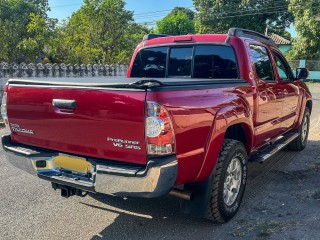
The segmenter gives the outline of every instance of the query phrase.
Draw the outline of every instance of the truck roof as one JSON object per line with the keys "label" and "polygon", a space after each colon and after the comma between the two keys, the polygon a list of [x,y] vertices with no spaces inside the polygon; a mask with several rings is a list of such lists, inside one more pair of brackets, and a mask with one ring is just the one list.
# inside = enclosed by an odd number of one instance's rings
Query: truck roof
{"label": "truck roof", "polygon": [[257,32],[245,29],[237,28],[230,28],[227,34],[198,34],[178,35],[174,36],[159,34],[151,34],[144,36],[142,44],[144,46],[148,46],[168,44],[181,43],[204,43],[208,42],[209,43],[213,42],[218,43],[227,43],[231,37],[236,37],[244,39],[252,39],[256,41],[264,43],[264,44],[276,46],[276,45],[272,39]]}
{"label": "truck roof", "polygon": [[160,45],[164,44],[177,43],[182,43],[203,42],[211,42],[224,43],[227,37],[227,34],[188,34],[188,35],[168,36],[162,36],[155,38],[150,39],[148,40],[144,40],[144,46]]}

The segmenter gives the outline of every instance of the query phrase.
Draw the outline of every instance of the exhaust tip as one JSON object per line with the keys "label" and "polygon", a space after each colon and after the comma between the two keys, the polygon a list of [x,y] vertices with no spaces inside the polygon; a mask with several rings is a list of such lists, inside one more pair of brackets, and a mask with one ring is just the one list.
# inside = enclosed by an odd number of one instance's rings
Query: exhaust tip
{"label": "exhaust tip", "polygon": [[190,192],[177,189],[172,189],[174,190],[171,190],[169,194],[176,197],[186,200],[193,200],[194,198],[194,193]]}

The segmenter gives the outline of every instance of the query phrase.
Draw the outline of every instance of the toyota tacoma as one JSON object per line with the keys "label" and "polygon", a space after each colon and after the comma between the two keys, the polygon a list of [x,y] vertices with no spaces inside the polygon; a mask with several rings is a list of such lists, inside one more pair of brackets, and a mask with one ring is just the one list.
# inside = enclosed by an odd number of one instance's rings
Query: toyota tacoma
{"label": "toyota tacoma", "polygon": [[214,34],[171,36],[150,34],[145,37],[134,52],[126,77],[66,79],[10,79],[6,85],[1,108],[1,113],[6,125],[7,132],[2,138],[2,144],[7,160],[16,167],[50,182],[55,190],[59,190],[64,198],[74,195],[83,196],[88,192],[110,194],[117,196],[155,198],[169,193],[181,198],[181,208],[182,212],[206,218],[217,223],[227,222],[238,212],[244,193],[247,179],[247,162],[263,162],[285,147],[295,151],[302,151],[307,143],[312,105],[311,94],[303,80],[308,77],[308,69],[298,68],[293,73],[285,58],[271,39],[258,33],[233,27],[227,34]]}

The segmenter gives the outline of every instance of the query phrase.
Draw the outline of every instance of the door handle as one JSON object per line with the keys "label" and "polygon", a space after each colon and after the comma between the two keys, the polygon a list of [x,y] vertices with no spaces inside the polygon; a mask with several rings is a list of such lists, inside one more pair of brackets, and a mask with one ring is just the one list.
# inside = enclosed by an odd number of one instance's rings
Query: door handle
{"label": "door handle", "polygon": [[264,101],[268,100],[267,99],[267,94],[264,92],[263,92],[260,94],[260,98]]}
{"label": "door handle", "polygon": [[52,105],[55,107],[63,109],[75,109],[76,107],[76,101],[74,100],[57,99],[53,99],[52,101]]}

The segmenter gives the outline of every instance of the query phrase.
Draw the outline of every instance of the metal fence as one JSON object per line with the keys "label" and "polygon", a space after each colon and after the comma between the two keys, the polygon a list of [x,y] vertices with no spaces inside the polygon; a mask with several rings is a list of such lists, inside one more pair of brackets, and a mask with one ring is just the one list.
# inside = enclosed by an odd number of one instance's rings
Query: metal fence
{"label": "metal fence", "polygon": [[300,60],[289,60],[288,62],[292,70],[293,69],[294,70],[300,66]]}
{"label": "metal fence", "polygon": [[128,65],[117,65],[87,64],[80,64],[82,65],[74,64],[49,64],[51,63],[43,64],[42,63],[36,64],[32,63],[28,64],[24,63],[19,64],[15,63],[10,63],[2,62],[0,65],[0,97],[2,98],[3,89],[8,79],[13,78],[38,78],[55,77],[59,78],[80,77],[103,77],[122,76],[126,76]]}
{"label": "metal fence", "polygon": [[117,65],[87,64],[80,64],[82,65],[74,64],[49,64],[51,63],[43,64],[41,63],[37,64],[29,63],[31,64],[20,63],[22,64],[11,63],[7,63],[3,62],[5,63],[0,63],[0,79],[7,78],[18,78],[41,77],[84,77],[107,76],[125,76],[129,65]]}
{"label": "metal fence", "polygon": [[307,67],[309,71],[320,71],[320,61],[314,60],[306,60],[306,69]]}
{"label": "metal fence", "polygon": [[320,71],[320,61],[316,60],[289,60],[288,62],[290,66],[292,69],[296,69],[298,67],[305,67],[310,71]]}

